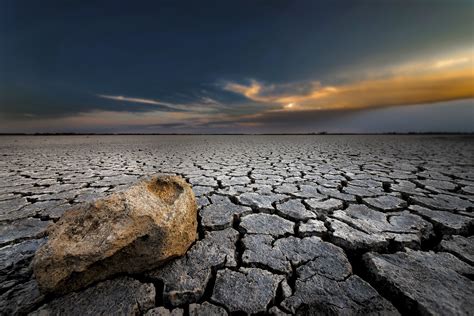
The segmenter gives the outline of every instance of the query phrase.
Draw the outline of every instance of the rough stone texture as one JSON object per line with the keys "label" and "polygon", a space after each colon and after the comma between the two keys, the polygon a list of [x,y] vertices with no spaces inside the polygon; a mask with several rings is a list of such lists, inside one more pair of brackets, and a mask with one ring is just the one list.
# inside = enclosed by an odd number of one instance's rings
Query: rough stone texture
{"label": "rough stone texture", "polygon": [[244,193],[237,197],[240,203],[244,205],[255,207],[259,209],[266,210],[274,210],[272,203],[274,203],[285,198],[285,195],[277,194],[272,194],[248,193]]}
{"label": "rough stone texture", "polygon": [[341,209],[343,206],[343,202],[340,200],[332,198],[322,201],[312,199],[308,199],[306,202],[317,214],[323,216],[337,209]]}
{"label": "rough stone texture", "polygon": [[[222,274],[227,269],[239,274],[243,268],[256,268],[282,280],[269,296],[271,303],[260,309],[262,314],[289,315],[291,307],[298,313],[383,314],[394,311],[374,290],[406,314],[418,313],[404,310],[406,294],[417,291],[426,292],[413,281],[429,283],[429,293],[436,292],[441,274],[429,272],[427,268],[434,259],[417,264],[402,260],[394,270],[407,268],[413,284],[404,291],[387,292],[388,286],[373,280],[360,256],[364,251],[389,253],[421,249],[420,254],[437,258],[437,264],[472,283],[470,250],[456,240],[473,236],[474,204],[474,144],[472,136],[351,136],[347,135],[269,136],[120,136],[28,137],[2,136],[0,146],[0,235],[3,239],[0,243],[0,311],[8,309],[8,314],[24,314],[45,304],[60,299],[57,295],[46,299],[39,292],[30,267],[31,255],[45,227],[59,217],[67,207],[78,208],[80,203],[86,203],[126,189],[144,175],[157,173],[178,174],[191,183],[199,202],[198,239],[185,256],[170,261],[158,269],[134,275],[139,280],[152,280],[157,287],[157,304],[139,312],[191,313],[195,305],[200,314],[215,314],[217,309],[230,313],[230,307],[212,300],[218,273],[224,279],[231,274]],[[263,225],[249,234],[242,226],[242,219],[265,213],[290,221],[293,229],[269,233],[274,227]],[[332,200],[337,200],[337,208],[316,211],[310,204]],[[249,294],[245,290],[232,292],[234,301],[245,302]],[[448,307],[458,304],[460,295],[454,291],[453,296],[442,301]],[[107,301],[91,292],[84,293],[99,306]],[[470,314],[470,305],[459,308],[459,314]],[[352,274],[353,267],[370,285]],[[396,203],[382,203],[383,196],[388,196]],[[348,263],[344,250],[349,254],[354,267]],[[355,205],[369,210],[356,212]],[[324,240],[303,237],[321,236]],[[430,234],[430,223],[435,234]]]}
{"label": "rough stone texture", "polygon": [[210,205],[205,207],[200,211],[201,221],[203,226],[209,229],[222,229],[227,227],[231,227],[236,219],[245,214],[248,214],[252,212],[251,208],[238,205],[234,204],[230,201],[228,197],[214,198],[213,196],[213,203]]}
{"label": "rough stone texture", "polygon": [[447,253],[434,253],[415,251],[409,251],[405,253],[401,252],[393,254],[383,254],[369,253],[364,256],[364,261],[373,280],[390,295],[397,298],[399,306],[408,313],[439,315],[465,315],[471,313],[474,309],[474,282],[462,274],[473,274],[474,268]]}
{"label": "rough stone texture", "polygon": [[331,244],[323,243],[327,249],[313,260],[308,262],[297,268],[297,276],[294,294],[287,298],[282,302],[282,306],[290,312],[305,315],[325,314],[326,315],[346,315],[367,313],[370,314],[381,314],[394,315],[398,314],[397,310],[366,282],[352,274],[351,266],[343,251]]}
{"label": "rough stone texture", "polygon": [[422,241],[431,237],[433,229],[432,225],[418,216],[405,211],[392,213],[385,213],[371,209],[364,205],[351,205],[345,210],[335,211],[333,215],[334,219],[328,220],[333,231],[330,235],[330,240],[346,249],[355,251],[372,249],[377,250],[386,249],[392,243],[399,246],[409,246],[413,248],[419,248]]}
{"label": "rough stone texture", "polygon": [[394,211],[399,210],[407,206],[407,205],[406,201],[402,200],[402,199],[395,196],[389,195],[385,195],[377,197],[364,199],[362,200],[368,205],[385,212],[390,211]]}
{"label": "rough stone texture", "polygon": [[474,266],[474,236],[467,237],[459,236],[455,235],[455,236],[446,237],[441,241],[440,245],[440,249],[444,251],[449,252],[453,254],[459,258]]}
{"label": "rough stone texture", "polygon": [[189,307],[189,315],[192,316],[205,316],[207,315],[212,316],[210,315],[219,316],[226,316],[228,315],[227,311],[223,308],[207,302],[205,302],[201,304],[190,304]]}
{"label": "rough stone texture", "polygon": [[299,228],[298,229],[299,235],[304,237],[306,236],[310,236],[314,235],[316,236],[320,236],[324,235],[327,231],[327,229],[325,226],[325,222],[318,220],[314,220],[312,219],[300,224]]}
{"label": "rough stone texture", "polygon": [[164,307],[157,307],[147,311],[144,315],[147,316],[183,316],[184,314],[184,310],[180,308],[176,308],[172,310],[170,310]]}
{"label": "rough stone texture", "polygon": [[312,212],[307,210],[303,203],[299,200],[294,200],[294,199],[285,202],[281,204],[277,205],[277,211],[280,216],[293,220],[303,220],[314,219],[316,218],[316,214]]}
{"label": "rough stone texture", "polygon": [[428,209],[417,205],[412,205],[409,209],[415,213],[425,218],[433,223],[442,233],[447,234],[465,234],[469,232],[474,226],[474,218],[453,213],[447,211],[433,210]]}
{"label": "rough stone texture", "polygon": [[288,313],[286,313],[276,306],[272,306],[268,311],[269,316],[270,315],[277,316],[282,316],[291,315]]}
{"label": "rough stone texture", "polygon": [[456,196],[443,194],[438,194],[434,195],[420,196],[415,195],[410,199],[416,204],[427,207],[432,209],[436,209],[448,211],[463,211],[469,208],[473,208],[473,202]]}
{"label": "rough stone texture", "polygon": [[74,292],[60,298],[54,300],[42,306],[30,315],[34,316],[62,315],[136,315],[153,307],[155,303],[155,289],[153,285],[149,283],[142,283],[136,280],[129,278],[120,278],[118,279],[105,281],[79,292]]}
{"label": "rough stone texture", "polygon": [[261,214],[251,214],[243,217],[239,226],[244,229],[246,233],[253,234],[268,234],[274,236],[282,236],[286,234],[292,234],[294,231],[294,223],[278,216],[263,213]]}
{"label": "rough stone texture", "polygon": [[330,315],[343,315],[364,314],[399,315],[395,307],[382,297],[366,282],[357,276],[352,275],[343,282],[338,282],[316,274],[310,278],[301,281],[297,281],[295,295],[284,301],[283,306],[293,313],[304,315],[315,315],[319,314]]}
{"label": "rough stone texture", "polygon": [[28,281],[32,273],[32,270],[30,264],[36,251],[40,245],[41,245],[46,241],[43,239],[28,240],[20,243],[5,246],[0,249],[0,292],[2,292],[14,286],[14,285]]}
{"label": "rough stone texture", "polygon": [[286,257],[280,248],[273,246],[274,239],[272,236],[264,234],[251,235],[249,234],[244,237],[242,241],[245,248],[242,258],[244,263],[250,266],[263,266],[271,269],[277,271],[289,273],[291,270],[291,266]]}
{"label": "rough stone texture", "polygon": [[41,221],[40,219],[32,218],[25,218],[27,219],[16,220],[12,222],[0,222],[0,245],[3,245],[14,242],[19,242],[28,239],[38,238],[43,236],[47,227],[51,222],[47,221]]}
{"label": "rough stone texture", "polygon": [[118,273],[139,273],[157,266],[174,257],[183,255],[196,238],[197,220],[196,202],[190,186],[181,178],[173,176],[156,176],[136,183],[125,191],[113,194],[103,199],[69,211],[55,224],[49,230],[48,242],[38,250],[34,259],[34,272],[41,289],[46,292],[64,292],[71,291]]}
{"label": "rough stone texture", "polygon": [[251,266],[263,266],[272,270],[289,274],[291,271],[291,267],[324,255],[328,252],[337,252],[342,250],[331,244],[324,242],[318,237],[297,238],[292,236],[275,240],[270,235],[248,235],[242,240],[245,250],[242,257],[243,262]]}
{"label": "rough stone texture", "polygon": [[36,281],[34,279],[24,283],[19,283],[0,295],[0,313],[7,315],[23,315],[29,312],[33,309],[45,298],[43,294],[41,294]]}
{"label": "rough stone texture", "polygon": [[150,277],[160,280],[164,283],[163,299],[168,305],[178,306],[183,304],[196,302],[201,298],[212,275],[212,269],[218,267],[235,267],[237,264],[235,256],[235,244],[238,238],[238,232],[230,228],[220,231],[208,232],[203,240],[199,241],[189,250],[185,256],[171,262],[165,266],[149,273]]}
{"label": "rough stone texture", "polygon": [[255,268],[240,269],[238,272],[227,269],[218,271],[215,285],[211,300],[224,305],[232,312],[242,311],[248,313],[256,313],[266,311],[266,307],[274,299],[278,285],[284,277],[276,275],[264,270]]}

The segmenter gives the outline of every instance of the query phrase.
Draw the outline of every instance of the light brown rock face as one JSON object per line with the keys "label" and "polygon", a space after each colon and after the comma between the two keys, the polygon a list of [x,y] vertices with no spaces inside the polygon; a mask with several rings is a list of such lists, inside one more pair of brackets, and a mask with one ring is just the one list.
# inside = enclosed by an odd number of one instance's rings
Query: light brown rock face
{"label": "light brown rock face", "polygon": [[135,273],[155,268],[171,258],[183,255],[196,238],[197,224],[197,210],[195,198],[191,187],[182,178],[175,176],[155,176],[141,181],[122,192],[118,192],[86,205],[67,211],[60,220],[49,228],[49,240],[36,253],[33,263],[35,276],[42,291],[61,293],[72,291],[115,274],[124,273]]}

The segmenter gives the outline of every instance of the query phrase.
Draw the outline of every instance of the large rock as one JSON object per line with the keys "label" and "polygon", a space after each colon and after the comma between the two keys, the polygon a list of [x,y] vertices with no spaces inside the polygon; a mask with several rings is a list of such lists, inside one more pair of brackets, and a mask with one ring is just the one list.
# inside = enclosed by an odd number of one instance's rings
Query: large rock
{"label": "large rock", "polygon": [[171,258],[183,255],[196,239],[197,221],[197,210],[195,198],[191,188],[182,178],[175,176],[155,176],[136,183],[124,191],[112,194],[105,198],[67,211],[58,222],[49,228],[49,241],[37,251],[34,260],[34,272],[41,290],[45,292],[66,292],[80,288],[118,273],[135,273],[155,268]]}

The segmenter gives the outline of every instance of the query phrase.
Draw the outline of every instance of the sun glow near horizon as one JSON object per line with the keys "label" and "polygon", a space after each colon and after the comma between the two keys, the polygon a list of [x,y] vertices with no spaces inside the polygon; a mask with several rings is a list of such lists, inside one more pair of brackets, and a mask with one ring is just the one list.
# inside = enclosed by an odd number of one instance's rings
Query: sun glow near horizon
{"label": "sun glow near horizon", "polygon": [[[355,81],[343,84],[325,86],[319,81],[291,83],[282,85],[266,84],[253,79],[248,86],[230,82],[225,85],[224,89],[242,95],[251,100],[262,103],[280,104],[280,110],[291,111],[323,109],[351,109],[403,105],[409,105],[466,99],[474,98],[474,63],[473,56],[466,53],[462,56],[454,56],[427,62],[409,63],[392,68],[390,74],[380,71],[379,75],[365,80]],[[302,93],[299,87],[303,85],[312,87]]]}

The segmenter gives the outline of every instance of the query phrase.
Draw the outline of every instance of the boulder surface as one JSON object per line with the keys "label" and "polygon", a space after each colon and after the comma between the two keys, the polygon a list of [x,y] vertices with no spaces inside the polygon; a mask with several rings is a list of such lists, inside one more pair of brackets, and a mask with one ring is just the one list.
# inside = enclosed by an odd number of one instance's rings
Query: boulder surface
{"label": "boulder surface", "polygon": [[119,273],[136,273],[155,268],[172,258],[183,255],[195,240],[197,236],[197,210],[195,198],[191,187],[181,177],[160,175],[148,178],[138,182],[121,192],[117,192],[103,198],[67,211],[58,222],[50,226],[48,230],[49,239],[37,252],[33,261],[34,273],[40,288],[44,292],[67,293]]}

